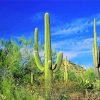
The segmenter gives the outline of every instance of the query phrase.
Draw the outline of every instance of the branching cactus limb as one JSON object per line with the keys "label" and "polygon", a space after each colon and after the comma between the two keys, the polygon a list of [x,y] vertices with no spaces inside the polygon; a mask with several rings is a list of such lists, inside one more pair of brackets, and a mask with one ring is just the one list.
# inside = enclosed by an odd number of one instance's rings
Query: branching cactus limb
{"label": "branching cactus limb", "polygon": [[42,71],[44,71],[45,75],[45,92],[46,100],[50,100],[51,96],[52,85],[53,73],[54,72],[56,72],[60,68],[63,56],[63,54],[61,53],[58,54],[57,62],[56,62],[54,70],[52,67],[52,63],[51,50],[51,43],[50,28],[50,23],[49,14],[47,13],[46,12],[44,17],[45,23],[45,47],[44,45],[45,49],[45,62],[44,67],[40,59],[38,49],[38,30],[39,29],[35,28],[35,40],[34,38],[35,42],[35,48],[34,55],[37,67]]}
{"label": "branching cactus limb", "polygon": [[44,71],[44,67],[40,58],[38,50],[38,28],[35,28],[35,33],[34,38],[35,42],[34,53],[35,62],[36,62],[38,68],[42,71]]}
{"label": "branching cactus limb", "polygon": [[62,61],[63,53],[61,51],[58,55],[57,60],[55,66],[54,64],[53,72],[57,72],[60,68]]}

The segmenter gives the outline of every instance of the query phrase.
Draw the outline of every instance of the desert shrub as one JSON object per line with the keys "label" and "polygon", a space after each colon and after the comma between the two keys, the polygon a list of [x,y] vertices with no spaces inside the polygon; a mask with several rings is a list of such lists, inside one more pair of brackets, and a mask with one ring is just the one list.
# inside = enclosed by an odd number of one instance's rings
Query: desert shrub
{"label": "desert shrub", "polygon": [[37,91],[33,91],[28,88],[31,88],[26,86],[26,88],[23,86],[16,88],[14,92],[14,99],[17,100],[44,100],[44,97],[40,95]]}
{"label": "desert shrub", "polygon": [[94,69],[93,68],[89,68],[85,71],[84,75],[84,79],[87,80],[92,83],[93,82],[95,81],[95,76]]}
{"label": "desert shrub", "polygon": [[82,84],[84,89],[93,89],[94,88],[95,76],[94,69],[90,67],[91,68],[88,68],[85,72],[83,78],[82,76],[83,81]]}
{"label": "desert shrub", "polygon": [[55,73],[54,74],[54,80],[59,81],[63,81],[63,72],[60,70],[59,70]]}
{"label": "desert shrub", "polygon": [[61,94],[59,98],[59,100],[70,100],[70,97],[69,96],[65,94]]}
{"label": "desert shrub", "polygon": [[71,81],[77,81],[77,76],[74,71],[69,71],[68,74],[68,79]]}
{"label": "desert shrub", "polygon": [[94,84],[94,89],[98,91],[100,91],[100,80],[96,80]]}
{"label": "desert shrub", "polygon": [[14,86],[15,88],[14,83],[14,81],[12,76],[11,73],[7,73],[4,77],[3,75],[2,85],[1,83],[2,87],[2,94],[5,98],[9,100],[12,99],[13,100]]}

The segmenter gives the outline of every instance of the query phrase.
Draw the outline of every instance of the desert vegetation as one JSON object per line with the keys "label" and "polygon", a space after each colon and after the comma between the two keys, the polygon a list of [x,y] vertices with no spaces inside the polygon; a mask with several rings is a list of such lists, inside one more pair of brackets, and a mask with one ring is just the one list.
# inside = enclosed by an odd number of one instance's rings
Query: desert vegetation
{"label": "desert vegetation", "polygon": [[[22,37],[17,40],[12,39],[8,40],[5,40],[1,39],[0,42],[0,100],[100,100],[100,82],[99,61],[99,49],[97,49],[96,38],[96,29],[94,32],[93,54],[94,62],[94,66],[90,66],[86,69],[82,66],[75,64],[67,59],[67,57],[63,57],[64,53],[60,52],[57,57],[57,51],[52,48],[51,47],[50,24],[50,20],[49,15],[47,12],[44,17],[45,21],[45,41],[44,45],[41,44],[38,38],[38,28],[35,28],[34,36],[34,40],[33,38],[27,39],[23,37]],[[43,52],[44,50],[44,55],[39,55],[39,53]],[[93,69],[96,68],[96,70]]]}

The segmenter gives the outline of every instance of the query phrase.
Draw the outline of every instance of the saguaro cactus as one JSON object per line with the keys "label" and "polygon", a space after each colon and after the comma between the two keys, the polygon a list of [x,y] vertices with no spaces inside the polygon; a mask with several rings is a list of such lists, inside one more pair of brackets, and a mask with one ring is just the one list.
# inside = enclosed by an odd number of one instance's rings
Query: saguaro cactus
{"label": "saguaro cactus", "polygon": [[45,23],[45,61],[44,66],[42,63],[39,56],[38,47],[38,30],[39,29],[35,28],[35,40],[34,38],[35,42],[35,48],[34,55],[36,64],[38,68],[42,71],[44,71],[45,75],[45,92],[46,100],[49,100],[50,98],[51,91],[52,87],[52,84],[53,72],[55,72],[60,68],[62,60],[63,54],[61,53],[58,54],[58,56],[56,64],[52,67],[52,63],[51,50],[51,43],[50,28],[50,23],[49,14],[47,13],[46,12],[44,17]]}
{"label": "saguaro cactus", "polygon": [[98,80],[99,76],[99,62],[100,64],[99,59],[99,53],[100,51],[98,46],[97,45],[97,38],[96,34],[97,36],[96,31],[96,19],[94,19],[94,41],[92,47],[93,54],[93,58],[95,70],[96,77]]}
{"label": "saguaro cactus", "polygon": [[30,74],[32,75],[30,75],[31,81],[31,85],[33,85],[33,73],[32,70]]}
{"label": "saguaro cactus", "polygon": [[67,57],[65,58],[64,71],[64,82],[66,86],[68,79],[68,64]]}

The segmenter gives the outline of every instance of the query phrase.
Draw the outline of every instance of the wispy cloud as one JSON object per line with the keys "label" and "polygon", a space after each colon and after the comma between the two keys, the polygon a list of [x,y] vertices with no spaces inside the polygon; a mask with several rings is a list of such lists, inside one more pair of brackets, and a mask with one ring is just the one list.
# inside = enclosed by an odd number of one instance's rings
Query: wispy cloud
{"label": "wispy cloud", "polygon": [[61,48],[62,47],[66,47],[66,49],[70,50],[71,49],[78,50],[83,49],[81,50],[90,48],[92,41],[93,43],[93,38],[82,39],[72,38],[71,39],[61,40],[57,42],[56,41],[53,43],[53,47],[57,49]]}
{"label": "wispy cloud", "polygon": [[[94,16],[89,16],[91,17],[83,18],[76,19],[69,23],[64,23],[64,25],[61,25],[65,27],[63,29],[60,25],[59,29],[55,27],[55,31],[53,31],[52,36],[59,35],[68,35],[77,34],[85,32],[88,32],[90,27],[93,27],[93,22]],[[97,25],[100,25],[100,14],[98,14],[96,15],[97,21]]]}
{"label": "wispy cloud", "polygon": [[[92,53],[92,48],[93,38],[89,38],[78,40],[74,38],[75,39],[72,39],[62,40],[58,42],[54,42],[53,44],[53,48],[56,48],[54,49],[59,50],[61,47],[64,53],[64,56],[67,56],[69,58],[67,59],[72,59],[77,57],[81,55],[91,55]],[[100,39],[100,37],[97,38]]]}

